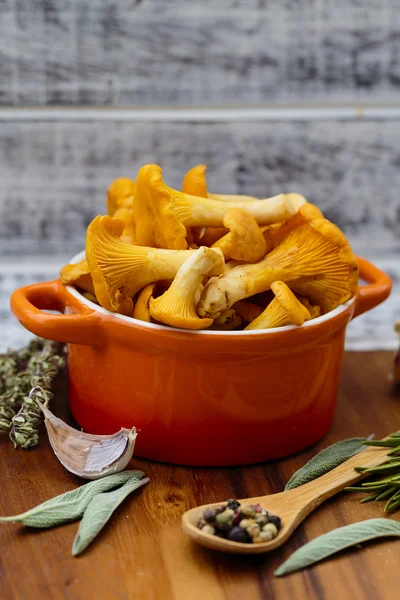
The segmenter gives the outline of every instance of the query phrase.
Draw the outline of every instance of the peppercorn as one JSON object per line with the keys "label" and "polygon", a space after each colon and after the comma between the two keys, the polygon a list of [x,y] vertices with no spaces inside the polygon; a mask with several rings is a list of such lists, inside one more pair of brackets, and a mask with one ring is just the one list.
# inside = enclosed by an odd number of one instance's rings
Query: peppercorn
{"label": "peppercorn", "polygon": [[255,517],[255,510],[253,506],[249,504],[243,504],[245,505],[241,505],[238,510],[241,513],[247,517]]}
{"label": "peppercorn", "polygon": [[202,531],[207,534],[212,535],[216,534],[215,533],[215,528],[212,526],[207,524],[203,526]]}
{"label": "peppercorn", "polygon": [[[271,541],[274,537],[271,531],[264,531],[264,530],[260,532],[258,540],[260,541],[258,542],[266,542]],[[253,541],[255,541],[254,539]]]}
{"label": "peppercorn", "polygon": [[255,519],[255,523],[256,523],[261,526],[261,527],[267,523],[268,519],[267,515],[259,514],[258,514]]}
{"label": "peppercorn", "polygon": [[269,514],[268,517],[268,523],[273,523],[276,527],[278,532],[280,530],[281,526],[281,520],[279,516]]}
{"label": "peppercorn", "polygon": [[262,531],[265,532],[270,532],[272,536],[272,538],[276,537],[278,533],[278,530],[276,526],[271,522],[270,522],[263,526]]}
{"label": "peppercorn", "polygon": [[251,519],[242,519],[239,524],[240,527],[244,529],[247,529],[253,522],[253,520]]}
{"label": "peppercorn", "polygon": [[237,500],[233,499],[229,499],[227,503],[227,507],[231,509],[236,513],[237,512],[239,507],[240,507],[240,503]]}
{"label": "peppercorn", "polygon": [[232,509],[226,508],[223,512],[216,515],[215,520],[215,527],[222,531],[228,531],[232,527],[234,511]]}
{"label": "peppercorn", "polygon": [[248,527],[246,529],[247,533],[249,534],[251,538],[253,538],[257,537],[260,533],[260,526],[255,523],[253,523]]}
{"label": "peppercorn", "polygon": [[231,541],[243,543],[248,543],[252,540],[251,539],[247,532],[242,528],[238,526],[233,526],[232,528],[227,535],[227,539]]}
{"label": "peppercorn", "polygon": [[204,511],[203,518],[206,522],[211,523],[213,523],[215,519],[217,512],[215,509],[209,508]]}

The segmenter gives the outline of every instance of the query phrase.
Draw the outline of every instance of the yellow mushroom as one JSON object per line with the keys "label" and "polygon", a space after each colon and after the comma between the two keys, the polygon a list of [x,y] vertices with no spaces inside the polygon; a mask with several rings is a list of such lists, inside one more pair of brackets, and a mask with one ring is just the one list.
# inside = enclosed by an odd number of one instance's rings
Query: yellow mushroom
{"label": "yellow mushroom", "polygon": [[93,282],[86,259],[75,264],[66,264],[60,271],[60,277],[62,282],[66,285],[73,285],[95,296],[95,292]]}
{"label": "yellow mushroom", "polygon": [[321,212],[314,206],[307,203],[300,208],[299,213],[278,229],[276,247],[259,262],[251,265],[246,264],[238,266],[217,279],[210,279],[203,291],[198,307],[199,316],[214,317],[238,301],[269,289],[274,281],[280,280],[286,282],[294,292],[306,297],[314,304],[319,305],[323,314],[352,298],[357,291],[358,277],[358,267],[356,259],[344,234],[334,225],[324,218]]}
{"label": "yellow mushroom", "polygon": [[135,191],[135,183],[133,180],[126,178],[119,178],[112,182],[107,191],[107,210],[109,216],[114,216],[117,210],[132,205],[131,199],[133,198]]}
{"label": "yellow mushroom", "polygon": [[201,318],[196,314],[195,295],[205,275],[217,275],[223,272],[224,264],[223,256],[221,250],[201,247],[181,266],[168,290],[161,297],[150,299],[150,314],[157,322],[180,328],[196,330],[207,328],[213,323],[213,319],[207,318]]}
{"label": "yellow mushroom", "polygon": [[98,305],[100,305],[99,304],[96,297],[92,294],[89,292],[84,292],[83,295],[85,298]]}
{"label": "yellow mushroom", "polygon": [[298,300],[306,307],[309,312],[311,317],[309,318],[313,319],[318,317],[321,315],[321,311],[320,306],[311,304],[308,299],[303,296],[298,296]]}
{"label": "yellow mushroom", "polygon": [[290,194],[286,195],[282,194],[274,197],[259,201],[241,203],[216,201],[208,198],[202,198],[186,194],[168,187],[162,180],[162,169],[156,165],[146,165],[140,169],[137,179],[133,205],[136,225],[136,242],[141,245],[146,245],[160,248],[181,249],[187,249],[186,227],[201,227],[205,226],[222,227],[224,215],[231,208],[245,208],[256,220],[260,224],[266,224],[279,221],[284,221],[296,213],[301,203],[307,202],[304,198]]}
{"label": "yellow mushroom", "polygon": [[263,311],[262,307],[252,302],[245,300],[241,300],[233,305],[232,309],[233,308],[238,316],[248,323],[250,323],[260,316]]}
{"label": "yellow mushroom", "polygon": [[120,178],[112,182],[107,192],[107,207],[109,215],[124,221],[125,226],[120,239],[129,243],[134,243],[135,239],[135,224],[133,212],[133,200],[135,189],[135,182],[126,178]]}
{"label": "yellow mushroom", "polygon": [[271,288],[276,296],[259,317],[252,321],[244,330],[268,329],[292,324],[300,327],[305,321],[311,319],[310,314],[306,307],[300,302],[285,283],[281,281],[276,281],[271,284]]}
{"label": "yellow mushroom", "polygon": [[149,303],[155,289],[156,283],[151,283],[143,288],[137,298],[134,309],[133,313],[133,317],[139,320],[147,322],[152,322],[151,316],[150,314]]}
{"label": "yellow mushroom", "polygon": [[123,221],[107,216],[97,216],[88,227],[86,241],[86,254],[88,263],[93,280],[96,297],[101,305],[108,310],[126,315],[132,316],[133,308],[132,298],[143,288],[150,283],[163,280],[172,280],[180,267],[195,251],[190,250],[184,251],[163,250],[128,244],[119,239],[124,227]]}
{"label": "yellow mushroom", "polygon": [[231,231],[212,245],[213,249],[217,247],[221,249],[226,260],[232,259],[249,263],[255,263],[265,256],[266,252],[266,243],[262,232],[255,219],[245,210],[238,208],[232,208],[224,215],[223,222],[224,226]]}
{"label": "yellow mushroom", "polygon": [[185,174],[182,185],[182,192],[195,196],[207,198],[207,187],[205,174],[207,167],[203,164],[199,164],[191,169]]}
{"label": "yellow mushroom", "polygon": [[263,234],[264,239],[266,244],[266,253],[271,252],[275,245],[276,241],[276,234],[280,227],[281,227],[282,223],[276,223],[271,225],[261,226],[260,228]]}

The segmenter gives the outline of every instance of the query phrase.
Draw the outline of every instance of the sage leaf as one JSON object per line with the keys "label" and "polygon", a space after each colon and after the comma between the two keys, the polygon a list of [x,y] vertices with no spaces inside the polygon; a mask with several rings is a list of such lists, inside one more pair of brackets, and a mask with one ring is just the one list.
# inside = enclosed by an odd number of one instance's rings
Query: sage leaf
{"label": "sage leaf", "polygon": [[85,550],[94,539],[109,520],[116,509],[128,495],[141,486],[149,482],[149,478],[139,479],[130,478],[122,487],[114,491],[97,494],[90,502],[85,511],[72,547],[72,552],[73,556],[77,556]]}
{"label": "sage leaf", "polygon": [[315,479],[330,471],[344,462],[354,455],[364,449],[362,444],[367,438],[350,438],[336,443],[324,449],[316,455],[302,467],[292,475],[285,487],[285,491],[295,488]]}
{"label": "sage leaf", "polygon": [[132,470],[128,470],[85,484],[78,488],[67,492],[53,498],[21,514],[7,517],[0,517],[0,522],[17,522],[27,526],[38,528],[46,528],[58,525],[78,519],[83,515],[86,508],[94,497],[99,494],[120,486],[131,480],[136,481],[144,476],[143,471]]}
{"label": "sage leaf", "polygon": [[400,523],[395,521],[381,518],[375,518],[335,529],[314,539],[297,550],[274,572],[275,576],[282,576],[308,567],[324,559],[345,549],[370,540],[389,536],[400,537]]}

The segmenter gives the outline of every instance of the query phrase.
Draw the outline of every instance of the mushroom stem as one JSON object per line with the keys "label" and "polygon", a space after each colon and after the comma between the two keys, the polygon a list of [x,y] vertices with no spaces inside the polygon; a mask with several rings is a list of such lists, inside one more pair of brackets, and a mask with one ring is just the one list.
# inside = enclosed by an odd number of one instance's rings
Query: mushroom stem
{"label": "mushroom stem", "polygon": [[169,289],[161,296],[156,299],[152,298],[149,305],[151,317],[162,323],[181,328],[190,329],[201,329],[209,327],[214,321],[210,318],[201,318],[196,314],[195,299],[196,293],[204,278],[208,273],[219,274],[223,272],[224,264],[223,256],[221,251],[205,247],[201,247],[181,266]]}
{"label": "mushroom stem", "polygon": [[268,224],[287,220],[297,212],[297,205],[291,201],[291,194],[280,194],[276,196],[262,200],[239,202],[241,201],[229,202],[185,195],[179,191],[173,198],[174,208],[182,223],[186,226],[199,226],[222,227],[224,217],[227,211],[232,208],[242,208],[252,215],[259,224]]}

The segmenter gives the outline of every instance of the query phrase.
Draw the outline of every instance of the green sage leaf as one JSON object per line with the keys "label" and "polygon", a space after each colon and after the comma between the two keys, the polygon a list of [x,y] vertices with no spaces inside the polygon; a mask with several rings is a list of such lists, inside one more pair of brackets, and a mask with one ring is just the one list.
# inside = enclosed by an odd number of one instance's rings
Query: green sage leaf
{"label": "green sage leaf", "polygon": [[139,479],[130,478],[122,487],[114,491],[97,494],[90,502],[85,511],[72,547],[72,555],[76,556],[84,551],[94,539],[109,520],[116,509],[128,495],[141,486],[149,482],[149,478]]}
{"label": "green sage leaf", "polygon": [[400,537],[400,523],[395,521],[381,518],[374,518],[347,526],[341,527],[320,536],[303,546],[293,553],[274,573],[277,576],[285,575],[308,567],[324,559],[345,549],[370,540],[389,536]]}
{"label": "green sage leaf", "polygon": [[93,481],[73,490],[67,492],[53,498],[19,515],[4,517],[0,517],[0,522],[17,522],[27,526],[38,528],[46,528],[58,525],[78,519],[83,515],[85,510],[93,498],[97,495],[122,485],[130,480],[136,482],[144,476],[143,471],[128,470]]}
{"label": "green sage leaf", "polygon": [[354,455],[364,449],[362,444],[366,438],[351,438],[336,443],[326,448],[320,452],[304,465],[304,466],[294,473],[286,485],[284,490],[289,490],[295,488],[315,479],[330,471],[344,462]]}

